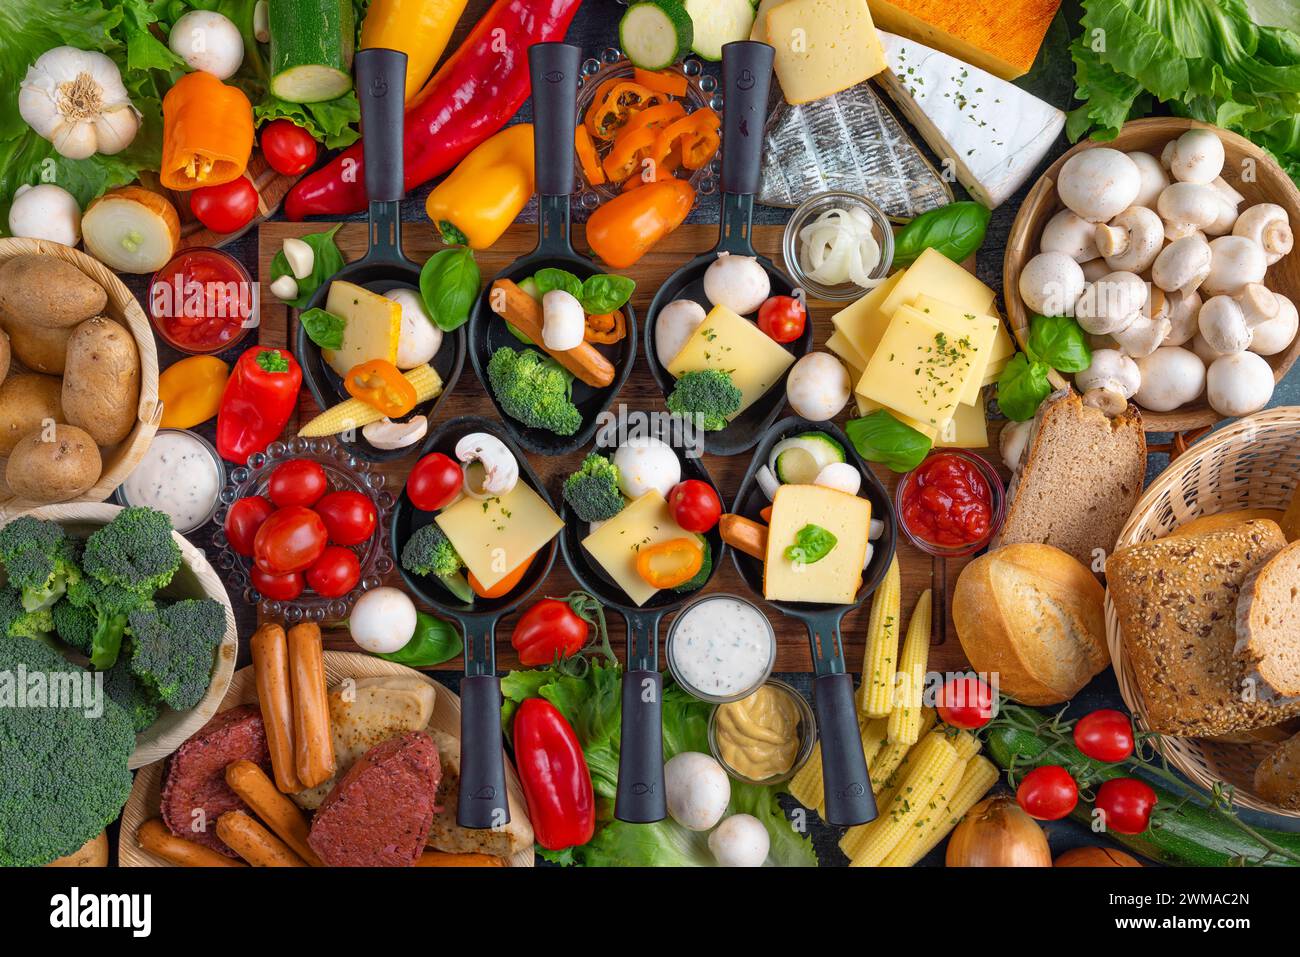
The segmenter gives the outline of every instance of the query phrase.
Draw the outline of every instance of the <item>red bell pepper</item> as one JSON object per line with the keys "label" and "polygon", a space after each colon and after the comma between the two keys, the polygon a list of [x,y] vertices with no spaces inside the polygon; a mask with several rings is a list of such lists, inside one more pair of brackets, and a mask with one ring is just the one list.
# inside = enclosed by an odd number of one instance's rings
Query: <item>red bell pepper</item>
{"label": "red bell pepper", "polygon": [[593,837],[595,822],[595,805],[592,781],[581,747],[572,728],[558,709],[544,698],[530,698],[521,703],[514,720],[513,733],[516,762],[536,840],[544,848],[554,851],[585,844]]}
{"label": "red bell pepper", "polygon": [[[527,50],[533,43],[562,40],[582,0],[497,0],[452,57],[434,75],[406,109],[404,124],[404,183],[408,192],[455,166],[469,152],[502,128],[531,94]],[[297,221],[311,215],[351,213],[367,209],[362,143],[358,142],[320,169],[300,180],[287,195],[284,206],[287,218]]]}
{"label": "red bell pepper", "polygon": [[281,434],[296,406],[302,381],[302,372],[293,355],[288,351],[262,346],[255,346],[243,352],[236,362],[224,390],[217,417],[216,436],[217,449],[222,458],[243,465],[250,455],[262,451]]}

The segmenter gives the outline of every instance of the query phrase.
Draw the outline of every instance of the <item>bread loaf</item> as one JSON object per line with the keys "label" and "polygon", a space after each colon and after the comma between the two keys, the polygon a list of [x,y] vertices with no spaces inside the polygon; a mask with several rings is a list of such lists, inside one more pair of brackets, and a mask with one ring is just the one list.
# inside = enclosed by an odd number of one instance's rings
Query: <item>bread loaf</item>
{"label": "bread loaf", "polygon": [[1194,536],[1234,526],[1250,520],[1265,519],[1280,523],[1284,513],[1278,509],[1256,508],[1243,508],[1197,517],[1177,527],[1165,537],[1169,538]]}
{"label": "bread loaf", "polygon": [[1047,705],[1067,701],[1109,664],[1105,635],[1102,586],[1088,569],[1065,552],[1048,545],[1026,543],[1004,546],[975,559],[962,570],[953,594],[953,618],[960,642],[972,666],[981,673],[997,673],[1000,691],[1028,705]]}
{"label": "bread loaf", "polygon": [[1275,701],[1300,699],[1300,542],[1292,542],[1246,577],[1237,604],[1235,654],[1246,670],[1248,680],[1258,681],[1260,695]]}
{"label": "bread loaf", "polygon": [[1254,777],[1255,790],[1260,797],[1281,807],[1293,810],[1300,810],[1300,735],[1296,735],[1276,747],[1257,768]]}

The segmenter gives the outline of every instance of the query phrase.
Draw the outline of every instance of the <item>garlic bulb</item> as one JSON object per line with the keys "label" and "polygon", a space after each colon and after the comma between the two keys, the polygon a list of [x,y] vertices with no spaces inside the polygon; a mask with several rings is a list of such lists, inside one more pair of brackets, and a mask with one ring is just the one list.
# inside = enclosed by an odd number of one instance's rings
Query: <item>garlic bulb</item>
{"label": "garlic bulb", "polygon": [[18,102],[20,115],[36,133],[51,142],[58,153],[70,159],[84,159],[96,153],[115,154],[126,148],[135,137],[139,128],[140,114],[132,104],[116,63],[102,53],[61,45],[42,54],[29,69],[20,87]]}

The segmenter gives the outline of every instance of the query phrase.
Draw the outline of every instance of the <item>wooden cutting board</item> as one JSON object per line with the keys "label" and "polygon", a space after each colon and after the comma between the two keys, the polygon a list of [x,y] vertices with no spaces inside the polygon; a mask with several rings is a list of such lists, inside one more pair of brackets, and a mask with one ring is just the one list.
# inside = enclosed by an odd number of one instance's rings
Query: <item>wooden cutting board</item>
{"label": "wooden cutting board", "polygon": [[[910,619],[912,607],[924,588],[934,588],[936,605],[945,611],[935,616],[931,670],[958,670],[968,666],[951,623],[949,594],[965,559],[934,559],[902,540],[901,532],[898,550],[902,572],[903,618]],[[332,223],[273,223],[259,226],[258,272],[262,307],[258,341],[267,345],[290,349],[296,317],[270,293],[270,262],[286,238],[329,229]],[[670,273],[692,256],[713,247],[717,239],[716,225],[685,225],[669,236],[631,269],[622,271],[638,283],[632,302],[639,318],[644,316],[653,295]],[[510,263],[531,251],[538,240],[535,225],[516,224],[490,249],[476,255],[485,282]],[[812,670],[806,629],[772,609],[769,613],[778,637],[777,671],[798,672]],[[472,414],[496,418],[494,407],[468,361],[454,391],[439,407],[439,419]],[[633,410],[663,410],[663,397],[641,356],[616,401]],[[725,508],[735,496],[749,462],[748,454],[727,457],[704,455],[705,466],[723,494]],[[845,616],[842,630],[849,669],[860,672],[870,601]],[[558,502],[562,479],[578,467],[586,450],[563,457],[531,457],[530,462]],[[405,224],[404,251],[418,263],[441,247],[427,223]],[[359,258],[365,250],[367,230],[365,223],[345,224],[335,238],[347,261]],[[752,239],[757,250],[781,265],[782,226],[754,226]],[[714,576],[707,590],[750,595],[729,556]],[[841,305],[810,299],[816,343],[820,348],[833,330],[831,317]],[[508,640],[518,614],[504,618],[497,632],[498,666],[503,669],[515,667],[518,661]],[[563,596],[578,586],[559,558],[539,595]],[[387,486],[399,490],[414,460],[410,459],[377,466],[387,477]],[[325,627],[326,648],[356,650],[344,627]],[[295,422],[290,421],[290,431],[319,412],[304,388]],[[625,636],[621,616],[609,615],[611,637],[621,656]],[[872,466],[892,495],[898,476],[882,467]],[[574,246],[587,253],[582,226],[574,226]],[[463,665],[458,657],[439,667],[458,671]],[[990,438],[996,445],[999,422],[990,422]],[[393,571],[390,583],[402,587],[399,572]],[[846,411],[836,421],[841,425],[850,415]],[[1001,461],[990,451],[990,461]]]}

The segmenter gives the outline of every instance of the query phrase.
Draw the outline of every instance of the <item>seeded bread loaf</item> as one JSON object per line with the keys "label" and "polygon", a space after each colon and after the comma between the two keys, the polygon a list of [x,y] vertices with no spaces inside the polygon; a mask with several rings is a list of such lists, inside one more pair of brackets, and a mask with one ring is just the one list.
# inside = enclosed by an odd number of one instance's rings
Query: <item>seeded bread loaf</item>
{"label": "seeded bread loaf", "polygon": [[1264,508],[1242,508],[1198,517],[1178,526],[1165,537],[1188,537],[1234,526],[1250,520],[1267,519],[1276,522],[1280,525],[1284,514],[1281,510]]}
{"label": "seeded bread loaf", "polygon": [[1300,542],[1293,542],[1264,564],[1252,571],[1244,581],[1237,605],[1235,654],[1245,667],[1248,679],[1258,681],[1260,694],[1272,701],[1300,700]]}
{"label": "seeded bread loaf", "polygon": [[1236,603],[1248,574],[1278,553],[1287,544],[1276,522],[1258,520],[1197,536],[1155,540],[1119,550],[1105,563],[1109,592],[1119,619],[1123,643],[1143,701],[1147,723],[1152,730],[1178,736],[1214,736],[1277,724],[1300,711],[1300,704],[1278,705],[1260,699],[1234,652],[1236,641]]}
{"label": "seeded bread loaf", "polygon": [[1255,791],[1264,799],[1281,807],[1293,810],[1300,810],[1300,735],[1296,735],[1276,747],[1257,768],[1254,777]]}

